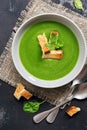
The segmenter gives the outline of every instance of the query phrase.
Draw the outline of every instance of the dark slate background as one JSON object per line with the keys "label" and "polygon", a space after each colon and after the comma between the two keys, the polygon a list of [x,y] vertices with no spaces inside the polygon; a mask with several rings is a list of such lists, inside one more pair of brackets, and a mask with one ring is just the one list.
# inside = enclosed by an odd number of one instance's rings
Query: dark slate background
{"label": "dark slate background", "polygon": [[[33,123],[32,118],[35,114],[32,114],[24,113],[22,109],[23,105],[23,104],[25,101],[23,98],[19,101],[17,101],[13,96],[14,90],[15,89],[2,81],[0,81],[0,130],[20,130],[18,129],[25,130],[47,130],[45,129],[50,130],[87,130],[87,100],[80,101],[74,100],[72,101],[71,105],[75,105],[81,108],[81,112],[71,118],[66,115],[65,111],[68,107],[68,106],[63,110],[60,111],[54,123],[52,124],[48,124],[45,120],[39,124],[37,124]],[[12,31],[13,26],[14,27],[18,17],[19,16],[21,11],[24,9],[27,4],[29,0],[0,0],[0,54],[1,54],[9,38]],[[57,4],[61,3],[63,5],[66,7],[67,7],[74,11],[79,13],[85,17],[87,17],[87,0],[82,0],[84,8],[84,11],[78,10],[73,6],[73,0],[51,0]],[[39,112],[46,110],[52,107],[53,106],[48,103],[44,103],[40,108]],[[30,99],[32,100],[30,101],[40,101],[42,100],[35,97],[34,97]]]}

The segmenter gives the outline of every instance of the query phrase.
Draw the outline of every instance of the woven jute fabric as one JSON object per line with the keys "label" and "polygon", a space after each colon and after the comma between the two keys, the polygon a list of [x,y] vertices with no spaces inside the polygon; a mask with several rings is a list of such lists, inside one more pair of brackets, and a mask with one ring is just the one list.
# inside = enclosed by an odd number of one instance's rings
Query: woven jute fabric
{"label": "woven jute fabric", "polygon": [[55,13],[60,14],[66,16],[75,22],[83,32],[86,39],[87,41],[87,19],[76,13],[72,11],[67,8],[64,7],[59,4],[56,4],[54,3],[50,0],[31,0],[27,6],[26,5],[26,9],[21,12],[20,17],[19,17],[15,26],[13,29],[11,36],[8,41],[6,46],[0,58],[0,79],[11,85],[15,87],[18,82],[19,84],[19,82],[25,85],[26,88],[36,96],[38,97],[46,100],[52,104],[57,104],[63,100],[67,97],[70,91],[70,87],[71,83],[70,83],[65,86],[58,88],[50,89],[46,89],[35,86],[24,80],[20,75],[15,68],[14,64],[13,63],[11,53],[11,49],[13,38],[17,30],[21,25],[23,23],[28,19],[32,17],[32,16],[36,16],[37,14],[50,13]]}

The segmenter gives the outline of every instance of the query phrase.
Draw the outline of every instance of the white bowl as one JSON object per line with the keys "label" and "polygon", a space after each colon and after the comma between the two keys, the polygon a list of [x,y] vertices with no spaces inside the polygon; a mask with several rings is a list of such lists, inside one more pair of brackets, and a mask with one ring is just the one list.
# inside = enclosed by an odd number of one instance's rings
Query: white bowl
{"label": "white bowl", "polygon": [[[21,26],[16,33],[16,34],[13,40],[12,47],[12,56],[14,64],[17,70],[22,77],[29,82],[34,85],[45,88],[54,88],[62,86],[70,82],[71,81],[79,74],[83,67],[85,63],[86,59],[86,44],[85,39],[82,32],[81,31],[78,27],[73,21],[66,17],[58,14],[45,14],[41,15],[38,15],[34,17],[33,17],[28,20],[23,24]],[[62,78],[61,78],[57,80],[51,80],[53,81],[48,80],[44,80],[37,78],[36,77],[32,75],[28,72],[26,70],[23,66],[20,60],[19,55],[19,49],[20,39],[22,35],[25,31],[30,26],[36,23],[43,21],[49,21],[47,20],[52,21],[54,21],[59,22],[69,27],[75,35],[78,41],[79,47],[79,57],[77,62],[75,66],[72,71]]]}

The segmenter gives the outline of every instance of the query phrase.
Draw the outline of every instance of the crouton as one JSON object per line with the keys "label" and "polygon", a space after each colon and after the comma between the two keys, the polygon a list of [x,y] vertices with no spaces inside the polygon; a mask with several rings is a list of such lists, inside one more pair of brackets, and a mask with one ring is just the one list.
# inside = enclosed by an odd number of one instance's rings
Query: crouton
{"label": "crouton", "polygon": [[42,58],[53,59],[58,59],[58,60],[62,59],[63,55],[63,50],[51,50],[49,53],[45,54],[43,54]]}
{"label": "crouton", "polygon": [[24,98],[28,99],[32,97],[32,94],[28,91],[26,90],[24,86],[20,83],[19,84],[18,82],[17,87],[14,93],[15,98],[18,100],[23,96]]}
{"label": "crouton", "polygon": [[41,35],[37,35],[39,36],[37,37],[42,50],[43,54],[50,52],[50,51],[46,46],[47,42],[47,38],[46,38],[45,34]]}
{"label": "crouton", "polygon": [[66,112],[71,118],[74,114],[78,113],[81,109],[80,108],[75,106],[71,106],[70,108],[66,110]]}
{"label": "crouton", "polygon": [[52,31],[50,34],[50,37],[53,33],[55,36],[58,36],[58,32],[56,31]]}

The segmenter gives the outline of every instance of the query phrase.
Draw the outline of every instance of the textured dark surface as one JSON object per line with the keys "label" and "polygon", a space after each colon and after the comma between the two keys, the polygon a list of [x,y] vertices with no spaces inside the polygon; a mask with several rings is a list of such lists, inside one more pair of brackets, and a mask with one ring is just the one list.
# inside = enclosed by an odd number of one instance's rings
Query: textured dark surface
{"label": "textured dark surface", "polygon": [[[68,106],[63,110],[61,111],[53,124],[47,124],[45,120],[39,124],[34,124],[32,120],[33,115],[36,115],[34,114],[27,114],[23,112],[22,107],[25,101],[23,98],[19,103],[13,96],[14,88],[1,81],[0,82],[0,130],[20,130],[18,129],[25,130],[42,130],[40,129],[46,130],[44,129],[51,130],[87,130],[87,100],[82,101],[78,101],[74,100],[72,102],[73,105],[79,106],[82,110],[81,112],[76,115],[72,118],[70,118],[66,115],[65,110],[66,110]],[[12,29],[15,25],[16,20],[17,22],[17,17],[18,17],[22,9],[24,9],[27,4],[29,0],[2,0],[0,4],[0,54],[1,54],[10,36]],[[60,3],[69,8],[70,8],[75,11],[86,17],[87,17],[87,0],[81,0],[83,1],[84,11],[78,10],[74,8],[73,4],[73,0],[51,0],[58,4],[59,3]],[[41,106],[40,111],[41,111],[49,109],[49,108],[53,106],[49,105],[51,104],[45,103]],[[38,99],[34,97],[30,100],[40,100]]]}
{"label": "textured dark surface", "polygon": [[84,16],[87,17],[87,0],[82,0],[84,11],[76,9],[73,5],[73,1],[75,0],[51,0],[54,1],[58,3],[60,3],[66,7],[67,7],[76,12],[79,13]]}

